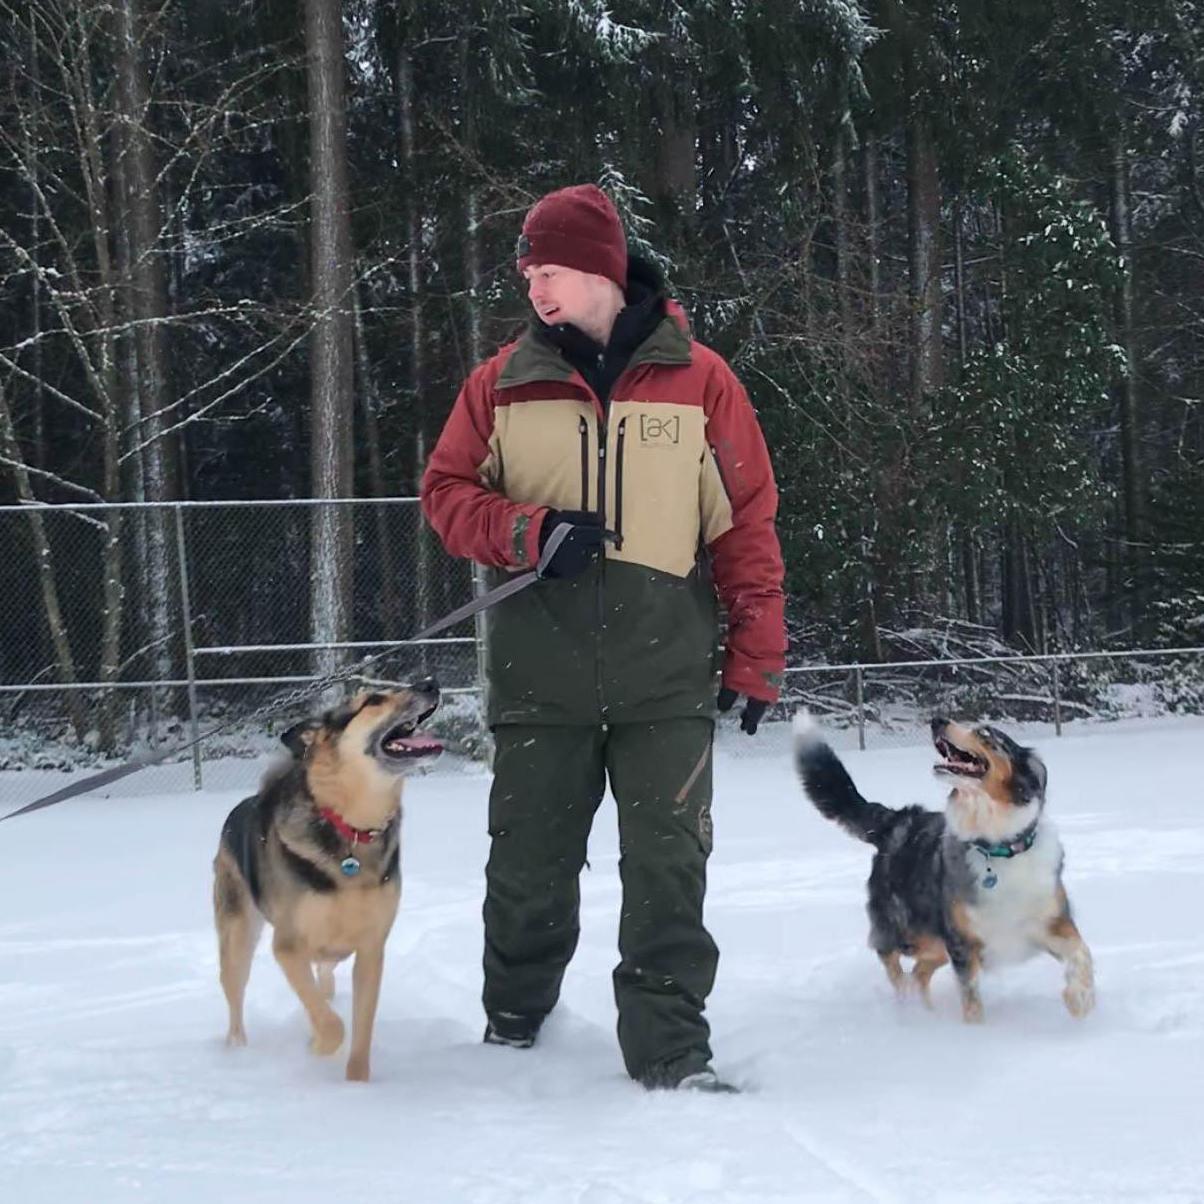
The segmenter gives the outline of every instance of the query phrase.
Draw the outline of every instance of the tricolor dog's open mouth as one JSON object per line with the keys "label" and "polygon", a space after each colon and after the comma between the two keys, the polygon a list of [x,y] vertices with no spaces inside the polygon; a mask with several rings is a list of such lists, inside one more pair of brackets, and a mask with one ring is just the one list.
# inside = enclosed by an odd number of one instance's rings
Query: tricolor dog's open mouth
{"label": "tricolor dog's open mouth", "polygon": [[380,739],[379,748],[384,758],[396,762],[405,762],[423,758],[438,756],[443,750],[443,745],[437,739],[417,732],[418,728],[434,713],[437,707],[433,706],[411,721],[395,725],[387,730]]}
{"label": "tricolor dog's open mouth", "polygon": [[980,779],[986,776],[989,765],[985,758],[960,748],[946,737],[941,736],[934,739],[935,748],[942,760],[934,766],[935,772]]}

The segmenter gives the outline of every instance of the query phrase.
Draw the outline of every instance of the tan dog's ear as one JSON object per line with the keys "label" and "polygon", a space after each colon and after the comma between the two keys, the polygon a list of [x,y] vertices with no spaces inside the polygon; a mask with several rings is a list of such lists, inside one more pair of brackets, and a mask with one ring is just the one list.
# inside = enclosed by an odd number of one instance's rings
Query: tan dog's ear
{"label": "tan dog's ear", "polygon": [[317,720],[309,718],[292,726],[281,735],[281,741],[297,759],[302,759],[306,749],[313,741],[320,724]]}

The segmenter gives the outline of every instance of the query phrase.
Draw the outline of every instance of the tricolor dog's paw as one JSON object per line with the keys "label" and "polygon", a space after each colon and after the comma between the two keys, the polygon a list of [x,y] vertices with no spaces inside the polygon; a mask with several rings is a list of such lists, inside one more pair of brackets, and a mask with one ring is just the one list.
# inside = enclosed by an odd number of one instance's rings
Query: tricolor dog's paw
{"label": "tricolor dog's paw", "polygon": [[1063,1000],[1070,1015],[1077,1019],[1085,1018],[1093,1009],[1095,1004],[1095,995],[1093,983],[1072,983],[1067,985],[1063,993]]}

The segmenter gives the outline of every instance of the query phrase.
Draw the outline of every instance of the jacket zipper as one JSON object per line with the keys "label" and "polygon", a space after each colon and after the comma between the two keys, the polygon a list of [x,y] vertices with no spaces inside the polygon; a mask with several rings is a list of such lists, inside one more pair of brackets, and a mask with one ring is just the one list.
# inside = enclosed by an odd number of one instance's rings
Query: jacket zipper
{"label": "jacket zipper", "polygon": [[723,489],[729,503],[732,503],[732,494],[727,482],[720,460],[718,452],[714,445],[709,445],[709,449],[712,455],[715,468],[720,480]]}
{"label": "jacket zipper", "polygon": [[618,423],[615,456],[615,516],[616,550],[621,550],[623,543],[622,510],[623,472],[623,465],[626,419],[626,416]]}
{"label": "jacket zipper", "polygon": [[[601,411],[598,424],[598,491],[597,495],[599,520],[604,528],[606,524],[606,464],[608,423],[610,400],[618,384],[632,370],[629,364],[613,383],[610,392],[604,397],[596,395]],[[597,599],[597,694],[602,721],[606,723],[608,712],[603,684],[602,651],[605,622],[605,575],[607,559],[605,544],[599,556]],[[620,514],[616,511],[616,536],[622,536],[619,527]],[[620,421],[619,430],[620,449],[625,419]],[[616,500],[618,504],[620,484],[616,478]]]}
{"label": "jacket zipper", "polygon": [[581,490],[581,511],[589,511],[589,464],[588,425],[584,416],[579,416],[580,458]]}

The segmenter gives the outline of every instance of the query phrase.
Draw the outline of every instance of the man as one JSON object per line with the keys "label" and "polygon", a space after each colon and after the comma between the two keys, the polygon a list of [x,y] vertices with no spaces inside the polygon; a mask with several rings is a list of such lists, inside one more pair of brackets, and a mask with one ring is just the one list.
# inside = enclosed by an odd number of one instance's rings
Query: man
{"label": "man", "polygon": [[648,1087],[730,1090],[713,1072],[704,1006],[716,973],[717,949],[702,921],[706,861],[711,848],[711,751],[719,634],[716,588],[729,614],[719,709],[745,696],[741,727],[751,735],[778,692],[785,651],[781,557],[774,526],[777,497],[765,443],[746,394],[722,358],[690,339],[681,307],[665,298],[656,272],[628,254],[618,214],[599,188],[582,184],[545,195],[526,215],[516,257],[536,316],[529,330],[470,375],[454,405],[423,479],[422,509],[449,551],[505,573],[537,565],[553,531],[558,532],[541,581],[490,611],[488,720],[496,739],[484,918],[486,1042],[528,1048],[553,1005],[578,938],[579,879],[591,824],[608,779],[618,806],[623,900],[614,984],[620,1045],[629,1075]]}

